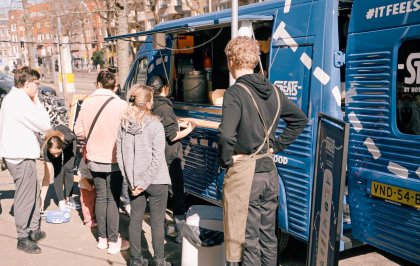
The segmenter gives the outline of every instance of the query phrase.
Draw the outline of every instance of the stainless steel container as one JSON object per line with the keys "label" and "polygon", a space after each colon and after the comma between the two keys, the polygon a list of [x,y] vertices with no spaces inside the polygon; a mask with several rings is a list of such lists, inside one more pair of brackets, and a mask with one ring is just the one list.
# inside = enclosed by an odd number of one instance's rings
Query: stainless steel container
{"label": "stainless steel container", "polygon": [[207,82],[206,77],[204,71],[189,71],[185,76],[183,80],[183,98],[184,102],[199,103],[206,103],[208,100],[206,86]]}

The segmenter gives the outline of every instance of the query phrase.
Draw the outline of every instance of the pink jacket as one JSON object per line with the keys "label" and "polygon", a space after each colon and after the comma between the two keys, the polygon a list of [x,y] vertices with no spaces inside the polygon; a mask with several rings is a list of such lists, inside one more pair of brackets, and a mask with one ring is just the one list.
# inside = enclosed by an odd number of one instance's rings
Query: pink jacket
{"label": "pink jacket", "polygon": [[127,102],[121,99],[110,90],[106,89],[96,89],[90,96],[85,99],[81,107],[74,129],[75,134],[80,138],[82,137],[86,138],[88,134],[93,121],[97,113],[105,101],[111,97],[116,98],[108,103],[99,116],[95,124],[87,144],[87,159],[91,161],[102,163],[116,163],[116,143],[117,133],[120,126],[122,115],[127,111]]}

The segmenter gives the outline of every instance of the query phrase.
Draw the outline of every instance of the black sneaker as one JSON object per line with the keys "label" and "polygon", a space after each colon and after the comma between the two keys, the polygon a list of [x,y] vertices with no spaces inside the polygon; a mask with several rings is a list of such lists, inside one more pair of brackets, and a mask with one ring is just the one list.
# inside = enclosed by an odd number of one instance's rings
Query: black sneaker
{"label": "black sneaker", "polygon": [[45,232],[40,230],[39,228],[38,230],[34,231],[30,231],[29,236],[30,239],[36,243],[41,240],[45,239],[46,238],[46,234]]}
{"label": "black sneaker", "polygon": [[42,252],[39,246],[28,237],[24,238],[18,238],[17,249],[23,251],[27,253],[34,254],[39,254]]}

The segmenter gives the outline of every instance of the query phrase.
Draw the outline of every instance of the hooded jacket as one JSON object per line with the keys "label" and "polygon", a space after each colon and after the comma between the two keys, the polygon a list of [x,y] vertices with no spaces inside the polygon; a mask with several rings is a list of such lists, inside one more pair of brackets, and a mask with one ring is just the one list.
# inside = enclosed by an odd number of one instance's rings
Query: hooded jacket
{"label": "hooded jacket", "polygon": [[153,114],[161,118],[161,122],[164,128],[166,141],[165,151],[165,155],[167,164],[171,164],[173,160],[177,158],[182,159],[182,145],[180,140],[174,141],[173,140],[176,136],[179,129],[178,121],[176,116],[174,112],[172,102],[166,97],[158,95],[154,95],[154,102],[152,110]]}
{"label": "hooded jacket", "polygon": [[[276,153],[285,149],[296,139],[303,130],[308,120],[304,113],[279,90],[280,104],[280,109],[279,116],[275,117],[278,104],[273,85],[263,76],[259,74],[248,74],[242,76],[237,79],[235,84],[228,88],[224,96],[222,121],[219,127],[220,136],[219,145],[221,163],[223,167],[228,167],[232,165],[233,161],[232,156],[236,154],[251,154],[257,151],[258,147],[262,144],[265,136],[264,128],[255,106],[249,94],[237,83],[241,83],[247,86],[255,99],[268,130],[274,119],[276,120],[275,125],[270,134],[270,147]],[[274,167],[272,160],[268,157],[257,160],[255,172],[262,172],[271,171]],[[276,139],[275,134],[280,117],[288,124],[280,136]],[[264,147],[260,153],[267,153],[267,147]]]}
{"label": "hooded jacket", "polygon": [[117,144],[117,161],[122,172],[128,183],[132,189],[138,186],[145,190],[152,184],[171,184],[168,168],[165,159],[165,138],[163,126],[155,117],[146,116],[143,121],[143,125],[136,124],[129,124],[126,130],[122,125],[118,132],[116,144]]}

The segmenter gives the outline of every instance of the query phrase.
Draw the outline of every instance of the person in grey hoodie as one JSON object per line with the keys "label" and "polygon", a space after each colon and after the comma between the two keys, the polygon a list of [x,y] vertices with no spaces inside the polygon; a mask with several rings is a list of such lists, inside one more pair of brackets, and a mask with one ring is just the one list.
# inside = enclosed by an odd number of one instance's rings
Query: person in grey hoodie
{"label": "person in grey hoodie", "polygon": [[154,261],[156,266],[167,266],[172,265],[164,259],[164,224],[167,200],[168,196],[168,187],[171,183],[165,156],[165,135],[163,126],[158,117],[153,116],[151,112],[153,104],[153,87],[136,84],[130,90],[128,94],[129,102],[128,108],[122,119],[121,126],[118,132],[117,141],[117,160],[120,168],[129,186],[130,192],[131,217],[129,227],[130,255],[130,265],[148,265],[148,261],[143,258],[141,251],[141,238],[142,226],[147,200],[148,198],[151,216],[152,242],[154,253]]}

